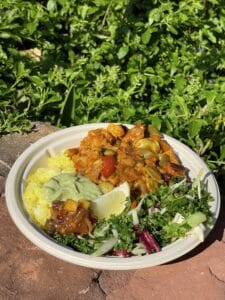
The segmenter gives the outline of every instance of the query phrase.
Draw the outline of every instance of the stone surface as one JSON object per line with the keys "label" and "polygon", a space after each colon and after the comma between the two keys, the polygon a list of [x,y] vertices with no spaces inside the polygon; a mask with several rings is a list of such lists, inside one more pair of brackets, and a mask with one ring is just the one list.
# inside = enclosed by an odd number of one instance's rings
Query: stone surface
{"label": "stone surface", "polygon": [[29,146],[37,140],[46,135],[59,129],[53,126],[41,123],[35,123],[32,132],[28,134],[14,134],[2,136],[0,139],[0,176],[6,177],[13,163],[20,154]]}
{"label": "stone surface", "polygon": [[210,299],[225,300],[225,265],[224,261],[225,255],[225,207],[223,198],[220,216],[216,225],[204,243],[183,257],[173,262],[160,266],[140,270],[126,271],[101,271],[73,265],[54,258],[36,247],[21,234],[13,223],[7,211],[4,195],[4,186],[6,177],[11,166],[20,153],[32,143],[41,137],[58,129],[44,124],[37,124],[33,133],[22,135],[16,134],[0,137],[0,218],[1,222],[0,231],[0,299],[83,299],[100,300],[105,299],[112,300],[120,299],[139,300],[156,299],[161,300],[191,299],[195,300]]}
{"label": "stone surface", "polygon": [[17,229],[12,222],[6,209],[4,198],[0,199],[1,220],[5,220],[1,223],[0,232],[0,299],[6,299],[13,297],[24,299],[49,299],[65,299],[73,296],[77,299],[85,299],[85,290],[90,294],[98,294],[98,299],[103,299],[103,292],[94,286],[92,288],[92,280],[98,276],[97,270],[88,269],[63,262],[47,254],[40,250],[25,238]]}

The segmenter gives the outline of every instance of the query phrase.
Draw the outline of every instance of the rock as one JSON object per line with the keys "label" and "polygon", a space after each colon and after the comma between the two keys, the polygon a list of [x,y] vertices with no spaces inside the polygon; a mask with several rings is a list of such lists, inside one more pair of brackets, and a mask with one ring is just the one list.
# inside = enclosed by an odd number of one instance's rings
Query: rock
{"label": "rock", "polygon": [[[154,299],[191,299],[196,300],[203,299],[210,300],[212,299],[223,300],[225,293],[225,282],[221,278],[223,278],[225,269],[223,261],[225,248],[221,243],[217,242],[213,244],[203,252],[196,256],[176,263],[171,263],[155,267],[136,271],[126,286],[113,291],[112,293],[108,295],[108,300],[119,299],[133,299],[137,300]],[[214,266],[214,271],[218,271],[217,275],[212,273],[212,269],[208,269],[211,264]],[[220,259],[215,261],[214,256],[216,252]],[[220,279],[216,276],[221,276]]]}
{"label": "rock", "polygon": [[119,289],[123,289],[129,282],[134,273],[134,271],[103,271],[99,279],[99,283],[101,287],[101,288],[107,295],[111,293],[115,290]]}
{"label": "rock", "polygon": [[7,135],[0,137],[0,176],[6,177],[12,165],[16,159],[26,148],[37,140],[46,135],[57,130],[58,130],[58,128],[47,124],[41,123],[35,123],[33,127],[33,131],[31,133],[22,135],[17,133]]}
{"label": "rock", "polygon": [[0,177],[0,198],[3,193],[4,193],[5,189],[5,177],[1,176]]}
{"label": "rock", "polygon": [[[37,294],[39,299],[61,299],[73,297],[76,299],[81,299],[81,295],[80,291],[85,290],[90,286],[93,280],[98,275],[97,270],[90,269],[67,263],[53,257],[42,251],[25,238],[18,230],[13,223],[6,208],[4,199],[0,199],[0,204],[1,220],[5,220],[1,222],[0,231],[0,274],[1,278],[0,283],[0,299],[11,299],[11,297],[15,296],[19,299],[33,299]],[[88,295],[90,296],[94,289],[88,290]],[[98,289],[98,294],[102,294],[101,290]]]}

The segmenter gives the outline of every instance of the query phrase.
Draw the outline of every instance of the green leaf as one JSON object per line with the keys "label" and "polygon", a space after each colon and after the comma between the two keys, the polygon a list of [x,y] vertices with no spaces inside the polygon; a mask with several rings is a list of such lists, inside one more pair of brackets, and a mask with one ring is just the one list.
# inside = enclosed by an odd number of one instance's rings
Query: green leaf
{"label": "green leaf", "polygon": [[159,8],[155,8],[150,11],[148,21],[149,25],[152,25],[156,20],[156,22],[160,20],[160,14],[161,16],[160,10]]}
{"label": "green leaf", "polygon": [[26,27],[30,35],[32,35],[34,33],[38,26],[38,24],[35,20],[35,22],[32,22],[26,25]]}
{"label": "green leaf", "polygon": [[142,41],[144,44],[148,44],[150,40],[151,36],[151,30],[149,28],[143,33],[142,33],[141,37]]}
{"label": "green leaf", "polygon": [[0,34],[0,38],[8,39],[9,38],[12,36],[10,33],[6,32],[1,32]]}
{"label": "green leaf", "polygon": [[0,38],[7,39],[13,39],[21,43],[22,42],[21,37],[16,34],[14,34],[7,32],[0,32]]}
{"label": "green leaf", "polygon": [[168,31],[176,35],[178,34],[178,32],[175,27],[169,24],[167,24]]}
{"label": "green leaf", "polygon": [[221,160],[225,160],[225,144],[224,144],[220,146],[220,158]]}
{"label": "green leaf", "polygon": [[46,87],[45,86],[45,83],[40,77],[36,76],[32,76],[30,77],[32,81],[33,82],[38,86],[42,88]]}
{"label": "green leaf", "polygon": [[189,136],[192,138],[198,135],[202,127],[202,126],[206,125],[206,122],[204,120],[200,119],[196,119],[192,120],[189,124],[188,129]]}
{"label": "green leaf", "polygon": [[47,10],[51,12],[55,11],[57,9],[57,5],[56,0],[49,0],[47,3]]}
{"label": "green leaf", "polygon": [[20,60],[17,64],[17,73],[18,77],[23,77],[25,73],[25,66],[23,62],[21,61]]}
{"label": "green leaf", "polygon": [[123,108],[124,120],[128,120],[133,116],[135,115],[135,111],[134,107],[130,106],[131,107],[127,107],[127,106]]}
{"label": "green leaf", "polygon": [[174,74],[177,70],[178,62],[179,62],[178,51],[175,51],[172,55],[171,67],[170,72],[170,76],[173,76]]}
{"label": "green leaf", "polygon": [[153,126],[155,126],[159,131],[161,129],[162,119],[157,116],[151,116],[150,119]]}
{"label": "green leaf", "polygon": [[175,85],[176,89],[180,92],[183,92],[183,90],[186,84],[186,80],[183,76],[183,75],[178,74],[180,75],[176,76],[175,81]]}
{"label": "green leaf", "polygon": [[77,98],[74,92],[75,86],[73,85],[72,84],[68,90],[67,94],[63,103],[62,102],[62,107],[60,112],[60,116],[59,120],[58,125],[63,124],[67,125],[65,126],[70,126],[75,122],[76,114],[76,102]]}
{"label": "green leaf", "polygon": [[125,45],[123,46],[119,49],[119,50],[117,54],[118,58],[120,59],[124,58],[127,54],[129,50],[129,47]]}

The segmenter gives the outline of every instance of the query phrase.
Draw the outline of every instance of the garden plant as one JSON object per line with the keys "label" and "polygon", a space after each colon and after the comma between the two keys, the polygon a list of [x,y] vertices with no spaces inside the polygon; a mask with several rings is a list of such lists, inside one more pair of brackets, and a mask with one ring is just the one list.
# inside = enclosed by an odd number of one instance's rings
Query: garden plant
{"label": "garden plant", "polygon": [[0,5],[0,134],[30,131],[34,121],[44,121],[63,128],[79,124],[98,122],[151,123],[161,131],[174,137],[188,145],[204,159],[215,173],[220,182],[225,179],[225,7],[224,0],[184,0],[180,1],[162,0],[53,0],[47,1],[1,0]]}

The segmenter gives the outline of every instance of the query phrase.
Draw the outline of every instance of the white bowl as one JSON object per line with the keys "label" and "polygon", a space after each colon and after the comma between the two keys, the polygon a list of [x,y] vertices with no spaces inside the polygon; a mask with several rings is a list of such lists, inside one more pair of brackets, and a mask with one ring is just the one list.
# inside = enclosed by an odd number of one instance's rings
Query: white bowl
{"label": "white bowl", "polygon": [[[25,150],[15,162],[7,178],[6,185],[6,201],[9,212],[14,222],[21,232],[32,242],[37,246],[48,253],[58,258],[71,263],[79,265],[98,269],[119,270],[138,269],[163,264],[178,258],[190,251],[202,242],[195,236],[188,236],[173,243],[163,248],[161,252],[138,257],[135,256],[126,258],[114,257],[95,257],[80,253],[68,247],[60,245],[34,224],[30,222],[29,218],[23,204],[22,196],[23,188],[23,179],[25,178],[38,167],[45,166],[48,158],[48,150],[56,154],[63,149],[79,146],[80,140],[85,137],[88,131],[92,129],[108,127],[106,123],[97,123],[77,126],[57,131],[42,138]],[[203,179],[207,181],[208,189],[214,200],[211,205],[211,210],[213,214],[213,223],[210,229],[205,233],[205,237],[213,227],[218,217],[220,208],[220,195],[218,186],[214,176],[205,163],[189,148],[174,138],[164,135],[164,137],[173,148],[178,155],[184,166],[190,170],[189,174],[191,178],[196,177],[200,169],[204,170]]]}

